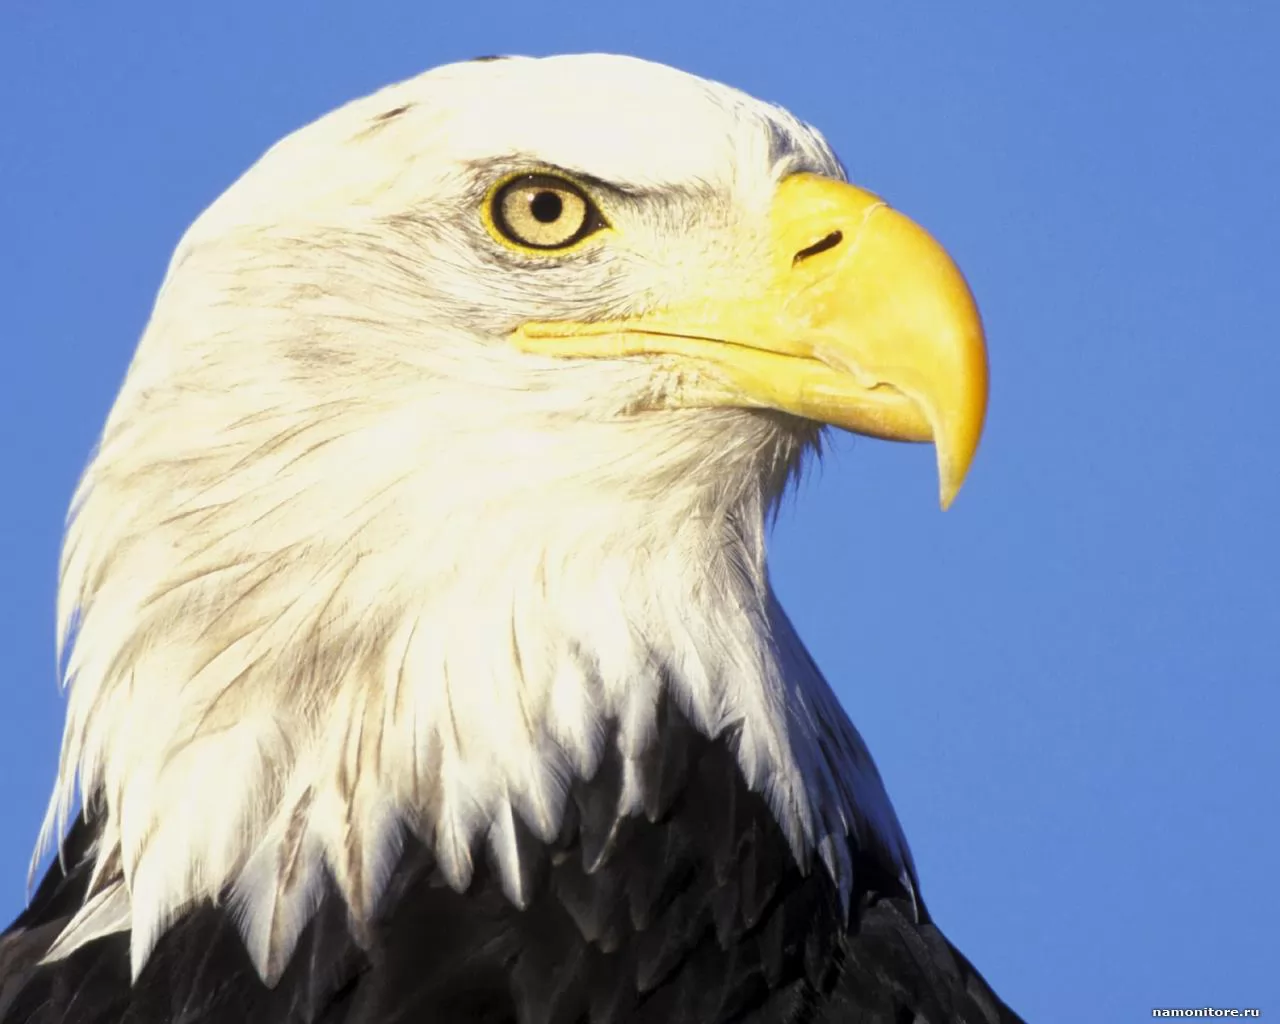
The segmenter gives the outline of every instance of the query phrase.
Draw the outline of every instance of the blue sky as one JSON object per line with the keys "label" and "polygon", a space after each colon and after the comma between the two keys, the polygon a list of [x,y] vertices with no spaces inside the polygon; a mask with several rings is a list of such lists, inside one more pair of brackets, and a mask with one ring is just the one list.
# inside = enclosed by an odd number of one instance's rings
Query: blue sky
{"label": "blue sky", "polygon": [[26,864],[53,775],[62,711],[53,658],[54,578],[63,511],[130,357],[173,245],[188,222],[276,138],[345,100],[435,64],[495,52],[627,51],[720,79],[787,106],[825,131],[855,177],[928,226],[965,267],[988,324],[994,387],[985,443],[955,508],[939,513],[929,451],[841,437],[783,514],[772,547],[776,583],[795,621],[874,751],[910,837],[933,914],[1011,1003],[1033,1021],[1139,1021],[1158,1005],[1259,1006],[1280,1013],[1277,779],[1280,774],[1280,571],[1277,389],[1280,385],[1280,173],[1279,6],[1230,2],[1026,3],[879,2],[590,4],[563,0],[447,5],[395,0],[64,5],[26,1],[0,11],[0,298],[4,312],[0,415],[5,495],[0,505],[0,917],[21,906]]}

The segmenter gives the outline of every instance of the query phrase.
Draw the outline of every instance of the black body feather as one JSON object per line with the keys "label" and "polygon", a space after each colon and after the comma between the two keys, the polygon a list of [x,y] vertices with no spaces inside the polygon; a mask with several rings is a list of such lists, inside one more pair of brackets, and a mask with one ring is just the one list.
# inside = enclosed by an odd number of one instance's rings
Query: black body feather
{"label": "black body feather", "polygon": [[593,780],[576,784],[560,837],[552,846],[524,836],[532,899],[520,910],[503,895],[495,870],[482,862],[468,891],[460,894],[444,883],[424,845],[410,839],[372,927],[357,941],[340,898],[331,891],[304,932],[285,973],[272,989],[260,982],[225,906],[195,907],[165,933],[135,984],[130,984],[127,933],[95,940],[61,961],[40,966],[39,959],[82,902],[92,866],[94,823],[77,823],[65,848],[66,871],[54,864],[28,908],[0,939],[0,1024],[563,1024],[782,1024],[945,1024],[1012,1024],[1018,1020],[933,924],[878,850],[855,850],[856,892],[847,920],[825,869],[801,870],[763,799],[745,787],[729,736],[709,741],[668,705],[658,751],[644,770],[646,814],[617,819],[620,763],[607,760]]}

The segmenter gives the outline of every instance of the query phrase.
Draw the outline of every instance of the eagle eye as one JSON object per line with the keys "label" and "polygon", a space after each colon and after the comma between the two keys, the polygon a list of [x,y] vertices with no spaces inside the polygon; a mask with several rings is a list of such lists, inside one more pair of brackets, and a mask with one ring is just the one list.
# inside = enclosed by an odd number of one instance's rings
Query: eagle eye
{"label": "eagle eye", "polygon": [[489,215],[493,227],[503,240],[524,249],[553,250],[569,247],[606,225],[594,203],[581,187],[566,179],[550,174],[530,173],[505,181],[493,192],[489,204]]}

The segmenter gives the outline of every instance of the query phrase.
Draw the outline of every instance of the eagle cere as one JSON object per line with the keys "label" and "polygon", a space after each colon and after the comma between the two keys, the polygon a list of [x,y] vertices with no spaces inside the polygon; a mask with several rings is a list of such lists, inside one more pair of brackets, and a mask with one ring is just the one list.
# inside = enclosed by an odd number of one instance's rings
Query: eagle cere
{"label": "eagle cere", "polygon": [[980,317],[960,273],[928,234],[853,184],[820,134],[786,112],[724,86],[635,58],[583,55],[469,62],[441,67],[342,107],[279,142],[193,224],[177,248],[138,350],[74,500],[64,548],[58,612],[69,696],[61,763],[43,839],[61,854],[0,944],[0,1021],[508,1021],[515,1022],[1017,1020],[929,919],[902,831],[868,752],[770,590],[765,521],[827,426],[936,446],[943,506],[952,501],[976,450],[987,400]]}

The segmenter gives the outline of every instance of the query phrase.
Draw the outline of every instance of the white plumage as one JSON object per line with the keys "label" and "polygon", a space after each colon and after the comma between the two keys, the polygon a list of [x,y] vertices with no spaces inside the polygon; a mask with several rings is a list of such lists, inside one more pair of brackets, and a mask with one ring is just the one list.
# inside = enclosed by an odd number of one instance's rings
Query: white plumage
{"label": "white plumage", "polygon": [[[513,836],[514,816],[548,839],[558,830],[567,783],[594,772],[612,719],[629,764],[654,740],[654,710],[664,685],[708,736],[737,726],[742,772],[767,799],[802,863],[818,857],[847,895],[849,837],[876,835],[910,885],[909,853],[869,756],[771,594],[764,551],[765,519],[818,437],[816,424],[741,409],[683,409],[675,399],[699,382],[669,358],[560,360],[520,352],[503,341],[522,321],[622,317],[689,301],[750,273],[768,240],[766,217],[778,180],[801,170],[843,179],[838,161],[814,129],[734,90],[640,60],[590,56],[446,66],[346,106],[280,142],[194,224],[177,250],[143,340],[74,503],[58,604],[71,698],[58,782],[44,840],[60,834],[80,792],[103,822],[92,898],[47,956],[53,960],[108,932],[130,929],[135,977],[169,924],[191,904],[230,892],[253,963],[268,981],[280,975],[331,871],[357,926],[371,915],[406,828],[430,844],[453,886],[467,886],[477,838],[490,847],[512,902],[526,899]],[[615,186],[610,223],[625,230],[593,259],[528,268],[490,252],[473,211],[495,166],[563,168]],[[624,785],[623,814],[638,791]]]}

